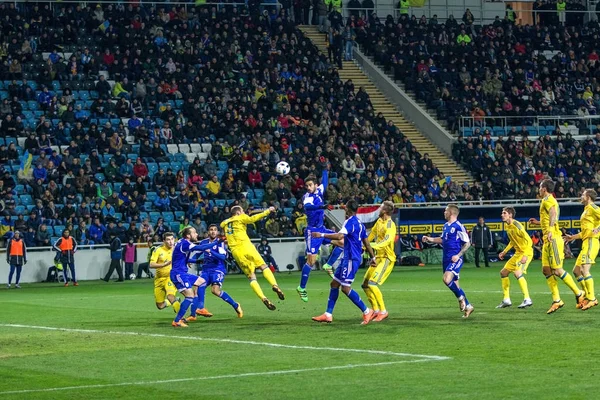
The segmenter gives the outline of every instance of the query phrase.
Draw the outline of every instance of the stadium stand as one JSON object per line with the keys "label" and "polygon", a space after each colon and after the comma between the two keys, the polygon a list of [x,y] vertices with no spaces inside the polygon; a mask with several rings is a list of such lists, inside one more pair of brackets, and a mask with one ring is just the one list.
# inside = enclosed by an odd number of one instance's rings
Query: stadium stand
{"label": "stadium stand", "polygon": [[[17,221],[32,245],[46,245],[67,226],[82,243],[106,243],[108,232],[116,229],[124,238],[151,239],[160,226],[176,229],[190,222],[202,232],[211,221],[219,221],[234,203],[249,209],[274,204],[282,205],[277,227],[256,226],[250,235],[297,236],[306,222],[299,199],[303,192],[303,180],[309,173],[319,175],[329,159],[332,169],[327,201],[335,205],[355,195],[364,204],[388,199],[398,202],[436,200],[441,186],[457,185],[438,170],[427,154],[421,155],[400,129],[382,115],[375,113],[367,91],[339,78],[338,71],[282,11],[224,7],[187,7],[122,4],[15,4],[1,3],[0,9],[8,18],[1,21],[5,62],[0,68],[1,125],[0,156],[3,172],[0,188],[4,218],[0,224],[0,236],[10,235]],[[279,160],[285,160],[293,167],[290,175],[281,178],[272,171]]]}

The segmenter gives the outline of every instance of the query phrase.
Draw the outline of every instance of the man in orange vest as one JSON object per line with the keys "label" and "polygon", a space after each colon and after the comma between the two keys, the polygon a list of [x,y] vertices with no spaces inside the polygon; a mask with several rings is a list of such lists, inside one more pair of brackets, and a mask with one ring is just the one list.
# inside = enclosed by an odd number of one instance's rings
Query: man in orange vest
{"label": "man in orange vest", "polygon": [[25,242],[21,239],[19,231],[15,231],[13,237],[8,240],[6,252],[7,256],[7,262],[10,266],[10,270],[9,274],[7,287],[11,289],[11,283],[14,272],[16,271],[16,283],[15,287],[20,289],[20,278],[23,265],[27,263],[27,255]]}
{"label": "man in orange vest", "polygon": [[70,270],[71,276],[71,280],[75,286],[79,286],[76,278],[74,260],[74,254],[77,250],[77,244],[74,238],[70,236],[70,231],[66,229],[62,231],[62,236],[53,246],[56,251],[60,253],[61,262],[63,266],[64,270],[63,274],[65,281],[64,285],[65,287],[69,286],[67,278],[67,265]]}

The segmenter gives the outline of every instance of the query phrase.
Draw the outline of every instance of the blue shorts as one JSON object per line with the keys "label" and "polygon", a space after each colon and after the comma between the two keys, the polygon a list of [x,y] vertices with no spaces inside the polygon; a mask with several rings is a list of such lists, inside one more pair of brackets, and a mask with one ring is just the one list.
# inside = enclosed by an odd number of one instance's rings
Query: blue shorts
{"label": "blue shorts", "polygon": [[221,270],[215,269],[208,269],[206,270],[202,270],[200,277],[206,281],[206,285],[209,286],[213,285],[217,285],[221,287],[225,276],[225,272]]}
{"label": "blue shorts", "polygon": [[338,282],[343,286],[351,286],[352,283],[361,264],[361,260],[357,260],[349,259],[344,258],[339,265],[335,270],[333,279]]}
{"label": "blue shorts", "polygon": [[183,273],[179,274],[171,273],[170,277],[177,290],[180,292],[187,289],[191,289],[199,278],[198,276],[191,274]]}
{"label": "blue shorts", "polygon": [[443,272],[451,272],[454,274],[455,278],[454,280],[458,280],[459,278],[460,271],[462,267],[464,262],[462,258],[461,258],[456,262],[454,263],[450,260],[444,260],[443,263]]}
{"label": "blue shorts", "polygon": [[315,238],[311,236],[311,232],[316,232],[330,234],[335,232],[324,227],[317,228],[311,227],[307,227],[305,230],[305,239],[306,247],[305,251],[307,255],[308,254],[314,255],[318,254],[320,249],[321,245],[328,245],[331,241],[330,239],[322,238]]}

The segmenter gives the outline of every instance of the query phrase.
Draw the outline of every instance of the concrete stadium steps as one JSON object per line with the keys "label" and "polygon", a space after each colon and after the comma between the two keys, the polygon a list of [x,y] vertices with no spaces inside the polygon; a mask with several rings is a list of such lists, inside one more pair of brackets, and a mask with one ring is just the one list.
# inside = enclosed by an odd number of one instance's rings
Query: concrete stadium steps
{"label": "concrete stadium steps", "polygon": [[[441,171],[447,176],[451,176],[454,181],[459,182],[472,182],[473,178],[463,168],[458,166],[453,160],[436,146],[426,137],[422,135],[414,125],[405,119],[393,103],[387,99],[383,93],[370,80],[361,70],[354,61],[343,61],[343,69],[339,71],[340,78],[345,81],[351,79],[357,89],[362,86],[369,95],[375,111],[375,113],[381,112],[387,120],[393,120],[395,124],[417,149],[421,154],[428,153],[430,157]],[[327,54],[326,39],[326,35],[318,31],[318,27],[314,26],[301,26],[300,28],[305,34],[317,47],[323,53]]]}

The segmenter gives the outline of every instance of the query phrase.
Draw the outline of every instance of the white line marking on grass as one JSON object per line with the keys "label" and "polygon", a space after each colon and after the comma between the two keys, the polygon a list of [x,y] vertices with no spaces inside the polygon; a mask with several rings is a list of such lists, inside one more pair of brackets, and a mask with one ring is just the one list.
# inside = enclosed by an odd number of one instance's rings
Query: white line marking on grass
{"label": "white line marking on grass", "polygon": [[305,346],[281,344],[268,342],[263,342],[218,338],[208,338],[189,336],[182,336],[153,333],[145,333],[126,331],[109,331],[89,329],[62,328],[58,327],[38,326],[15,324],[0,324],[0,327],[5,327],[31,329],[54,331],[80,333],[106,334],[128,336],[138,336],[164,338],[183,340],[201,341],[205,341],[236,344],[242,344],[281,348],[324,351],[371,354],[402,357],[410,357],[419,358],[424,360],[437,361],[449,360],[452,357],[406,353],[377,350],[344,348],[326,347]]}
{"label": "white line marking on grass", "polygon": [[351,364],[336,366],[288,370],[281,370],[235,374],[188,378],[148,381],[128,382],[108,384],[100,384],[60,387],[37,389],[31,389],[8,391],[0,392],[0,395],[22,394],[29,393],[50,392],[74,390],[88,389],[92,389],[128,386],[155,385],[162,384],[225,379],[235,379],[260,376],[296,374],[308,372],[315,372],[372,367],[386,366],[407,363],[429,362],[433,360],[423,358],[418,360],[409,360],[359,364]]}

